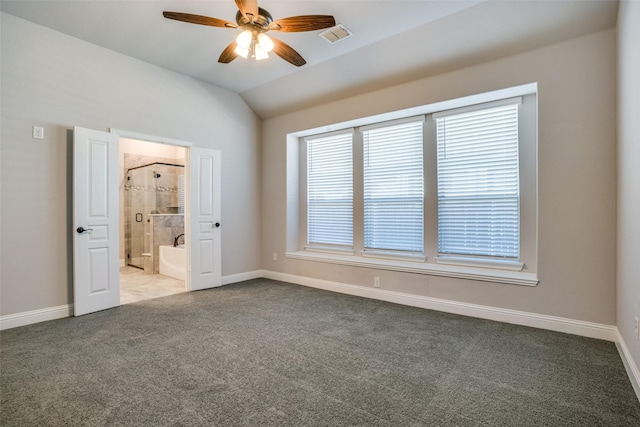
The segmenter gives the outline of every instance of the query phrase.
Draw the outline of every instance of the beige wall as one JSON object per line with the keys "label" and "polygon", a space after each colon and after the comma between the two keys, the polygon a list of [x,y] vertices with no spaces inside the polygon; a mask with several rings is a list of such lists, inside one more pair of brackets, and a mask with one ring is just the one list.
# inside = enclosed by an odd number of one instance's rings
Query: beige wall
{"label": "beige wall", "polygon": [[618,329],[632,357],[636,367],[640,367],[640,343],[636,338],[634,332],[634,318],[640,317],[640,50],[638,44],[640,40],[640,1],[622,1],[619,6],[618,25],[618,55],[619,59],[618,76],[618,232],[617,261],[617,323]]}
{"label": "beige wall", "polygon": [[[616,175],[615,122],[615,32],[611,30],[586,36],[500,60],[440,75],[266,120],[263,125],[262,184],[263,211],[262,218],[262,264],[267,270],[370,287],[374,276],[380,276],[384,288],[400,292],[563,317],[611,325],[615,324]],[[533,82],[538,82],[539,124],[539,219],[538,270],[540,282],[536,288],[326,264],[284,258],[286,239],[285,142],[287,133],[318,127],[348,120]],[[279,254],[278,261],[271,260],[273,251]]]}
{"label": "beige wall", "polygon": [[[1,38],[2,139],[1,154],[1,225],[0,316],[69,304],[72,300],[70,157],[69,129],[78,126],[101,130],[113,128],[192,142],[196,146],[220,149],[222,153],[222,275],[228,275],[260,269],[259,244],[259,170],[259,120],[238,95],[119,54],[2,13]],[[31,139],[32,125],[44,126],[45,140]]]}

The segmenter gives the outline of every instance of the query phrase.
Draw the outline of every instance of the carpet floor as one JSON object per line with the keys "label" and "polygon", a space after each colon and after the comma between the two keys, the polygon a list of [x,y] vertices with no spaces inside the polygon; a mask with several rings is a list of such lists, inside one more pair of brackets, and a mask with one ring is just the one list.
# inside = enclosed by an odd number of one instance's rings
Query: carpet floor
{"label": "carpet floor", "polygon": [[258,279],[205,291],[180,294],[127,305],[76,318],[64,318],[0,332],[0,426],[343,426],[640,426],[640,406],[613,343],[593,339],[392,304],[263,279]]}

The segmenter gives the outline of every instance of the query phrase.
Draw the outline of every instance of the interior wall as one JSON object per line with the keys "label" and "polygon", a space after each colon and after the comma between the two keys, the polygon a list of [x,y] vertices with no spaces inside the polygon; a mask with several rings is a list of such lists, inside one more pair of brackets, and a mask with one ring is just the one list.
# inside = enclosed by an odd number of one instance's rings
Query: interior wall
{"label": "interior wall", "polygon": [[[1,251],[0,316],[65,305],[72,302],[72,241],[71,146],[69,130],[76,126],[102,130],[113,128],[191,142],[196,146],[219,149],[222,153],[222,275],[228,275],[260,269],[259,174],[260,168],[259,119],[237,94],[192,79],[2,13],[1,26],[2,151],[1,156]],[[32,128],[35,124],[44,128],[44,140],[32,139]]]}
{"label": "interior wall", "polygon": [[[263,203],[262,228],[263,238],[262,263],[267,270],[373,288],[373,276],[381,277],[382,289],[405,293],[581,320],[610,325],[615,323],[616,176],[615,63],[615,31],[608,30],[476,66],[442,74],[266,120],[263,125],[262,190]],[[286,137],[288,133],[325,126],[344,121],[533,82],[538,82],[538,194],[538,274],[540,281],[538,287],[529,287],[335,265],[286,258]],[[279,254],[277,262],[272,260],[273,251]]]}
{"label": "interior wall", "polygon": [[640,343],[635,335],[634,320],[640,317],[640,163],[640,52],[637,45],[640,38],[640,2],[632,1],[622,1],[619,6],[618,25],[618,223],[617,256],[617,323],[618,329],[631,355],[636,366],[640,368]]}

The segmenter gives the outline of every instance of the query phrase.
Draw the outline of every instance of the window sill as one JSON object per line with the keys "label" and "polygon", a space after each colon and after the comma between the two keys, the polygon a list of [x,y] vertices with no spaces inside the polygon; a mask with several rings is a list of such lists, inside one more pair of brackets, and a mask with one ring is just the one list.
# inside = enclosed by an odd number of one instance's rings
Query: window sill
{"label": "window sill", "polygon": [[385,270],[438,276],[509,284],[527,286],[537,286],[538,282],[537,274],[519,271],[499,270],[501,269],[444,264],[438,264],[422,262],[374,258],[367,258],[359,256],[301,251],[286,253],[286,258],[358,267],[364,267]]}
{"label": "window sill", "polygon": [[317,246],[304,246],[304,252],[308,252],[325,254],[346,255],[355,255],[355,251],[351,248],[329,247]]}
{"label": "window sill", "polygon": [[399,261],[420,262],[424,263],[427,259],[424,255],[420,254],[411,254],[392,252],[382,251],[368,250],[364,250],[359,253],[363,257],[369,258],[382,259],[390,261]]}
{"label": "window sill", "polygon": [[522,271],[524,267],[523,263],[516,261],[492,259],[478,259],[470,257],[452,256],[436,256],[435,260],[437,264],[464,266],[469,267],[491,268],[499,270]]}

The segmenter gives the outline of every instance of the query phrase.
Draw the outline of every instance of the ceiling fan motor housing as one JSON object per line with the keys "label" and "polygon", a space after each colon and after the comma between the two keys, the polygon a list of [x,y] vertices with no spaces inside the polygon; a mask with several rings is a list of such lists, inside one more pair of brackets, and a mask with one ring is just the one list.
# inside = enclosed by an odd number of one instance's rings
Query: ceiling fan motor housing
{"label": "ceiling fan motor housing", "polygon": [[239,10],[236,14],[236,21],[239,27],[250,27],[253,29],[260,31],[267,31],[269,26],[273,21],[272,15],[269,12],[262,8],[259,8],[259,15],[251,20],[244,16]]}

